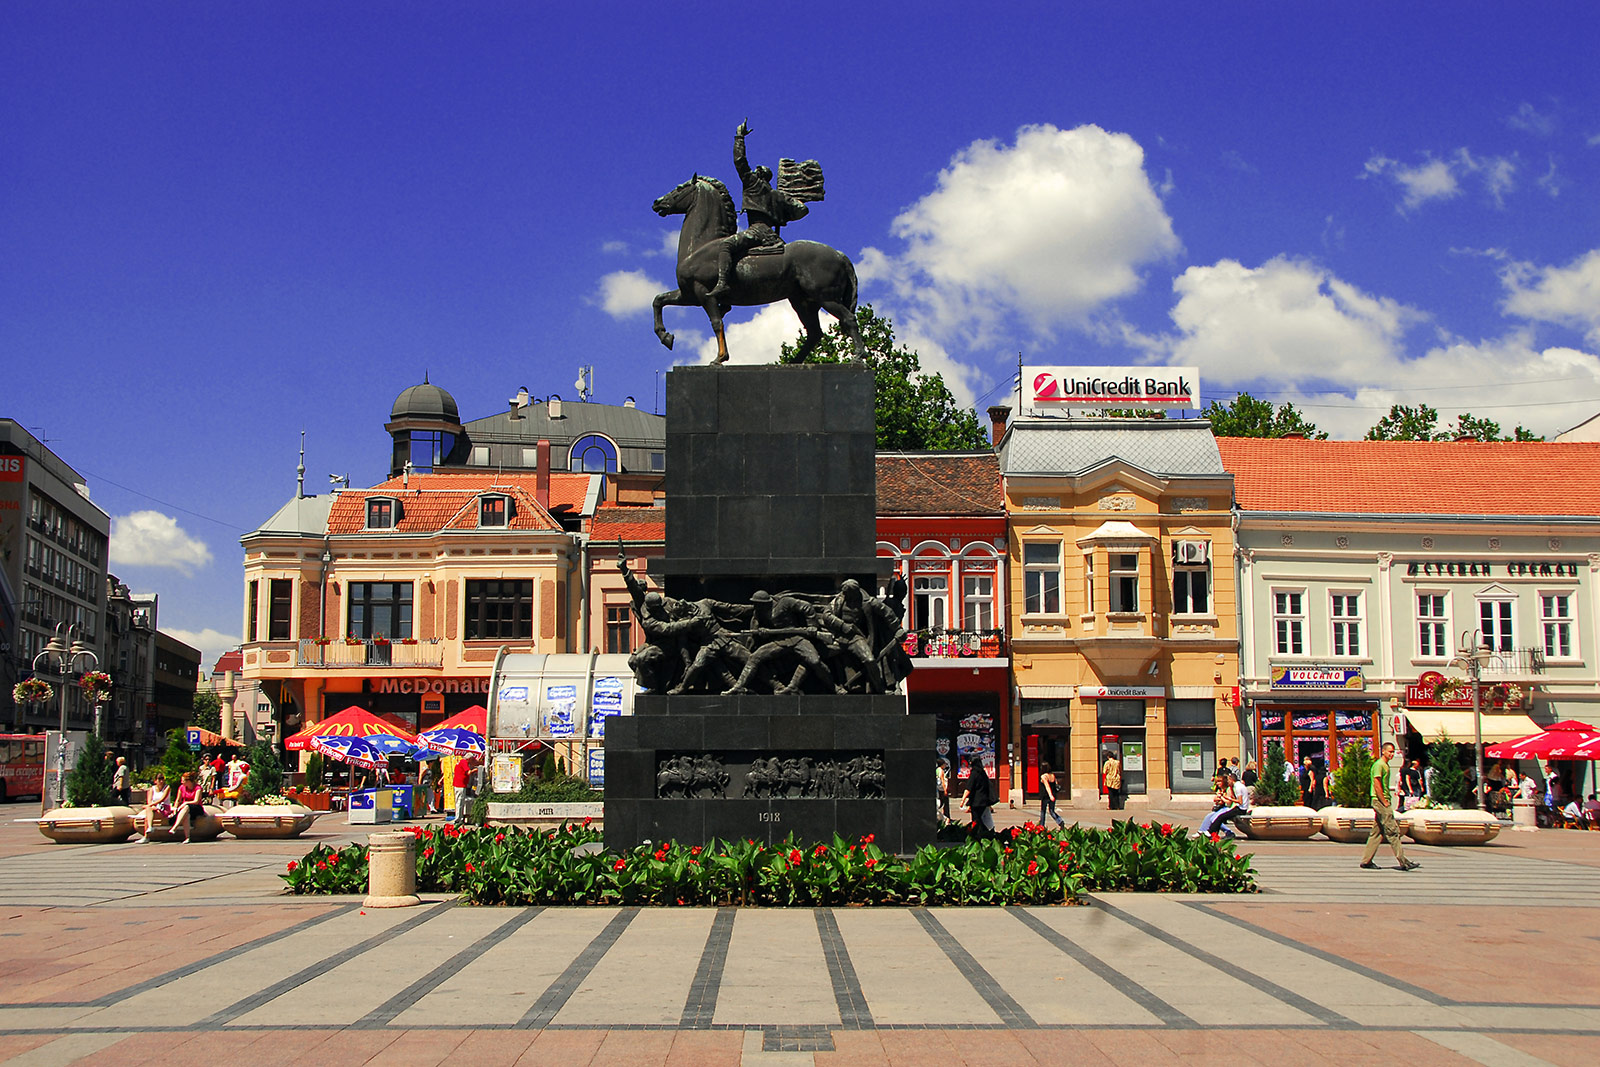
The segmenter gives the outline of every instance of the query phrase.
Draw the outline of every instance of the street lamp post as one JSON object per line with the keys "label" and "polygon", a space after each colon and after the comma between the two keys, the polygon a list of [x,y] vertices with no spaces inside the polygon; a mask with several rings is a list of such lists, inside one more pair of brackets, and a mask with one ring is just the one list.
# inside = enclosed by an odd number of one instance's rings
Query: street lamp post
{"label": "street lamp post", "polygon": [[1474,795],[1480,808],[1486,810],[1487,806],[1484,790],[1484,761],[1481,714],[1481,675],[1482,665],[1492,652],[1482,644],[1480,631],[1463,631],[1457,657],[1450,662],[1452,666],[1458,665],[1466,669],[1471,687],[1473,704],[1474,739],[1476,775],[1474,787]]}
{"label": "street lamp post", "polygon": [[64,803],[67,713],[67,679],[80,659],[87,658],[88,664],[83,671],[94,670],[98,665],[98,657],[79,637],[77,624],[61,623],[56,626],[54,635],[43,650],[35,656],[32,664],[33,670],[59,675],[61,681],[59,697],[59,736],[57,750],[57,807]]}

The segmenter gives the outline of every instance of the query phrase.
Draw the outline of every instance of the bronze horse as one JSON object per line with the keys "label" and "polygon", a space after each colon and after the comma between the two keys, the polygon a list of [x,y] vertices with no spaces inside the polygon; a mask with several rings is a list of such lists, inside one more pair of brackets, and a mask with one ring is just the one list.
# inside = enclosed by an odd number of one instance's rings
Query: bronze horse
{"label": "bronze horse", "polygon": [[722,316],[733,306],[759,306],[787,299],[801,320],[806,335],[800,349],[802,358],[822,337],[818,311],[825,310],[836,319],[853,346],[857,359],[865,360],[865,350],[856,324],[857,278],[849,257],[825,244],[801,240],[786,243],[781,253],[747,254],[736,263],[729,294],[720,299],[710,296],[718,278],[718,242],[736,231],[737,212],[727,188],[715,178],[696,175],[654,201],[653,210],[663,217],[674,214],[686,215],[678,238],[677,289],[656,295],[653,302],[655,332],[663,344],[671,350],[675,336],[663,328],[663,306],[699,306],[705,309],[718,342],[717,364],[729,359]]}

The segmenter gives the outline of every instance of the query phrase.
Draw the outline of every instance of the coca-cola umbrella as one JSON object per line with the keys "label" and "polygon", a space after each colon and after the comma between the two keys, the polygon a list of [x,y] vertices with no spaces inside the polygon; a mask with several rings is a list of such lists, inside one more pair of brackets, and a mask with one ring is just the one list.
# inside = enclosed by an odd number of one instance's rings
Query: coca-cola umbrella
{"label": "coca-cola umbrella", "polygon": [[1600,759],[1600,731],[1589,724],[1576,720],[1565,720],[1555,723],[1538,733],[1485,747],[1485,753],[1489,758],[1518,760],[1525,759],[1543,760],[1552,759]]}

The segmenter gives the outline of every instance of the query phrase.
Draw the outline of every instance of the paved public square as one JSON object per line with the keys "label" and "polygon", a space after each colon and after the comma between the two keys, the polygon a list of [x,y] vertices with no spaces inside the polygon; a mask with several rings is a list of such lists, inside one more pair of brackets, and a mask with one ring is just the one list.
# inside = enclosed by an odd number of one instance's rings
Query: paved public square
{"label": "paved public square", "polygon": [[412,909],[365,910],[357,898],[286,898],[277,875],[316,840],[337,844],[363,833],[332,815],[302,841],[52,847],[26,822],[0,826],[0,967],[0,1061],[13,1064],[412,1064],[713,1065],[1110,1064],[1158,1062],[1592,1064],[1600,1061],[1600,833],[1506,833],[1488,848],[1411,848],[1421,871],[1357,870],[1358,847],[1314,842],[1255,846],[1263,893],[1252,896],[1102,894],[1083,907],[987,909],[515,909],[462,907],[439,895]]}

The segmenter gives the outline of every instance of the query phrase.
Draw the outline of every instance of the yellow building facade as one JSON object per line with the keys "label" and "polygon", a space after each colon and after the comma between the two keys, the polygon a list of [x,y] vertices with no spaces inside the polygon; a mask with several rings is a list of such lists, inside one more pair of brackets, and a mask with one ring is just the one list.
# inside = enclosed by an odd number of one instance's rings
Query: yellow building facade
{"label": "yellow building facade", "polygon": [[1119,754],[1128,802],[1134,806],[1208,797],[1217,761],[1239,755],[1237,614],[1231,476],[1225,472],[1208,423],[1192,420],[1023,418],[1009,424],[1000,445],[1008,522],[1010,592],[1008,602],[1014,683],[1011,757],[1024,800],[1037,798],[1041,765],[1051,766],[1061,803],[1082,807],[1106,804],[1100,770],[1107,752]]}

